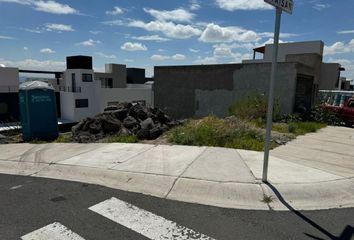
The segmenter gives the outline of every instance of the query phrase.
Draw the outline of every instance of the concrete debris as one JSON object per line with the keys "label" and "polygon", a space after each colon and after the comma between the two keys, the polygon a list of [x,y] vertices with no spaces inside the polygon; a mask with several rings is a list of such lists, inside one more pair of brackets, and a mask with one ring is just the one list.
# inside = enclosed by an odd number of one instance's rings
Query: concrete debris
{"label": "concrete debris", "polygon": [[153,140],[157,138],[167,130],[180,124],[180,122],[172,119],[157,108],[152,108],[146,107],[138,103],[137,104],[125,103],[118,103],[120,104],[110,106],[105,109],[103,113],[99,114],[92,118],[86,118],[72,128],[73,140],[77,142],[84,143],[95,142],[110,135],[121,135],[119,136],[136,135],[141,140]]}

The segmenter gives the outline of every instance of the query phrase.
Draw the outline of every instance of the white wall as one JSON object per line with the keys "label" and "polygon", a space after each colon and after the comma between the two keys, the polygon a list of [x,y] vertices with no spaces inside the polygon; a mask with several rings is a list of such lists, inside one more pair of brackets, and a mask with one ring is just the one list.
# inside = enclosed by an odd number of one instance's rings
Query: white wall
{"label": "white wall", "polygon": [[[67,70],[65,73],[65,85],[71,88],[71,74],[75,72],[76,82],[76,86],[81,88],[81,92],[61,92],[61,106],[62,118],[71,121],[80,121],[85,118],[94,116],[104,111],[109,102],[122,102],[145,101],[148,106],[154,106],[153,98],[152,85],[144,84],[138,85],[130,85],[126,88],[101,88],[101,80],[93,80],[93,82],[82,82],[82,73],[90,73],[90,70]],[[88,99],[88,108],[76,108],[76,99]]]}
{"label": "white wall", "polygon": [[12,68],[4,67],[6,68],[0,67],[0,92],[18,92],[19,84],[19,72],[18,68]]}
{"label": "white wall", "polygon": [[100,112],[102,112],[107,106],[109,102],[127,102],[138,101],[142,100],[146,102],[147,106],[149,106],[153,107],[154,105],[153,97],[153,93],[151,88],[113,88],[109,89],[105,88],[101,88],[101,95]]}
{"label": "white wall", "polygon": [[[80,121],[85,118],[92,117],[98,113],[99,113],[100,97],[97,93],[96,89],[101,88],[100,81],[95,81],[94,79],[93,70],[79,69],[67,69],[64,74],[64,85],[72,90],[72,74],[75,73],[76,88],[80,88],[82,90],[79,92],[61,92],[61,100],[62,118],[67,120],[74,121]],[[76,108],[76,99],[88,99],[88,108]],[[82,82],[82,74],[92,74],[92,82]]]}
{"label": "white wall", "polygon": [[[279,45],[278,54],[278,61],[281,62],[285,62],[286,58],[286,55],[293,54],[298,54],[315,53],[320,54],[318,55],[323,56],[323,52],[324,44],[322,41],[311,41],[307,42],[303,42],[287,43],[283,43]],[[262,59],[266,62],[270,62],[272,61],[273,49],[273,44],[267,44],[265,50],[264,59]]]}
{"label": "white wall", "polygon": [[[306,54],[313,53],[318,54],[323,57],[324,43],[321,41],[309,41],[307,42],[306,42],[283,43],[279,44],[278,55],[278,62],[285,62],[286,60],[286,56],[290,54]],[[264,59],[254,59],[256,60],[250,59],[244,60],[241,62],[246,63],[259,63],[270,62],[272,61],[273,49],[273,44],[269,44],[265,45],[265,52],[263,58]]]}
{"label": "white wall", "polygon": [[70,92],[60,92],[60,96],[61,112],[61,118],[64,119],[72,121],[75,121],[74,111],[75,107],[74,98],[74,94]]}

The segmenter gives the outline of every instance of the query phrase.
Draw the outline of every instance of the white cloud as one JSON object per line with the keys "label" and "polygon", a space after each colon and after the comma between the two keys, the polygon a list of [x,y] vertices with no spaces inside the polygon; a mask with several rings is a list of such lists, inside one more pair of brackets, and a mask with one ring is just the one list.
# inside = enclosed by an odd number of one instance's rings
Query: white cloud
{"label": "white cloud", "polygon": [[106,14],[109,15],[119,15],[124,13],[124,10],[121,8],[117,6],[116,5],[112,11],[106,11]]}
{"label": "white cloud", "polygon": [[337,42],[330,46],[325,46],[324,50],[324,54],[327,55],[331,55],[345,53],[354,53],[354,39],[352,39],[349,43],[339,42]]}
{"label": "white cloud", "polygon": [[251,59],[253,54],[241,52],[235,52],[234,49],[243,49],[240,51],[248,50],[248,48],[252,48],[252,47],[248,45],[253,45],[251,44],[237,44],[239,43],[227,44],[224,43],[220,44],[213,45],[214,49],[211,56],[204,57],[198,56],[198,59],[194,61],[194,63],[199,64],[207,64],[228,63],[239,63],[243,61],[241,60],[247,59]]}
{"label": "white cloud", "polygon": [[13,40],[16,38],[9,36],[0,35],[0,39],[9,40]]}
{"label": "white cloud", "polygon": [[155,54],[156,55],[151,56],[151,60],[157,61],[161,61],[165,60],[170,59],[170,56],[167,56]]}
{"label": "white cloud", "polygon": [[42,53],[51,54],[55,53],[55,51],[49,48],[44,48],[39,51]]}
{"label": "white cloud", "polygon": [[197,53],[201,50],[190,48],[189,48],[189,51],[195,53]]}
{"label": "white cloud", "polygon": [[256,32],[249,30],[244,29],[240,27],[222,27],[213,23],[209,24],[208,24],[206,28],[200,37],[199,40],[203,42],[209,42],[213,43],[224,42],[232,42],[236,41],[241,42],[254,42],[260,40],[261,38]]}
{"label": "white cloud", "polygon": [[102,32],[100,31],[89,31],[89,33],[96,35]]}
{"label": "white cloud", "polygon": [[206,57],[202,58],[201,56],[198,56],[198,59],[193,62],[196,64],[217,64],[218,62],[216,58],[214,57]]}
{"label": "white cloud", "polygon": [[27,29],[23,29],[28,32],[35,33],[39,34],[42,33],[42,30],[41,30],[37,28],[38,29],[31,29],[25,28]]}
{"label": "white cloud", "polygon": [[26,47],[23,47],[24,52],[25,51],[28,51],[29,49],[29,48],[25,46]]}
{"label": "white cloud", "polygon": [[62,4],[54,1],[46,1],[41,0],[37,1],[31,1],[37,11],[39,11],[56,14],[77,14],[78,12],[78,11],[66,4]]}
{"label": "white cloud", "polygon": [[273,9],[275,8],[261,0],[216,0],[216,4],[222,9],[230,11],[239,10],[262,10]]}
{"label": "white cloud", "polygon": [[233,54],[230,48],[226,47],[218,47],[214,49],[214,56],[217,57],[231,57]]}
{"label": "white cloud", "polygon": [[121,46],[121,49],[125,51],[146,51],[148,50],[146,46],[140,43],[137,43],[127,42],[122,45],[124,46]]}
{"label": "white cloud", "polygon": [[340,74],[343,76],[345,76],[350,79],[354,79],[354,60],[351,60],[343,58],[330,58],[329,57],[328,62],[332,62],[341,64],[341,66],[345,68],[345,71]]}
{"label": "white cloud", "polygon": [[102,22],[103,24],[111,26],[123,26],[126,24],[121,20],[115,20],[111,21],[106,21]]}
{"label": "white cloud", "polygon": [[196,14],[191,13],[188,11],[181,8],[169,11],[163,10],[159,10],[144,8],[144,11],[152,16],[159,21],[166,22],[164,21],[184,22],[189,22],[194,19],[195,15]]}
{"label": "white cloud", "polygon": [[0,2],[15,3],[19,4],[24,5],[32,6],[35,10],[54,14],[64,14],[62,15],[71,14],[77,14],[80,12],[66,4],[62,4],[57,2],[53,0],[46,1],[44,0],[0,0]]}
{"label": "white cloud", "polygon": [[23,59],[25,60],[16,61],[4,60],[0,62],[4,64],[7,66],[12,67],[16,67],[22,69],[45,70],[56,71],[63,71],[65,68],[66,63],[63,61],[56,61],[52,60],[42,61],[34,59]]}
{"label": "white cloud", "polygon": [[101,42],[98,40],[89,39],[89,40],[84,41],[76,44],[79,45],[87,47],[92,47],[96,45],[96,44],[100,44]]}
{"label": "white cloud", "polygon": [[30,5],[30,2],[32,1],[28,0],[0,0],[0,4],[1,2],[10,3],[15,3],[23,5]]}
{"label": "white cloud", "polygon": [[111,59],[115,59],[118,58],[114,55],[107,55],[101,52],[96,52],[96,56],[97,55],[104,58]]}
{"label": "white cloud", "polygon": [[[298,37],[299,35],[300,34],[290,33],[280,33],[280,38],[287,38]],[[263,33],[259,33],[259,36],[263,37],[272,38],[274,37],[274,33],[272,32],[261,32]]]}
{"label": "white cloud", "polygon": [[161,42],[168,41],[171,39],[161,37],[158,35],[149,35],[147,36],[141,36],[137,37],[133,37],[131,38],[135,40],[146,41],[154,41]]}
{"label": "white cloud", "polygon": [[125,62],[134,62],[134,60],[130,59],[124,59]]}
{"label": "white cloud", "polygon": [[142,21],[136,20],[130,21],[127,25],[131,27],[135,27],[144,29],[148,31],[161,32],[168,37],[172,38],[181,39],[185,39],[190,38],[194,36],[199,36],[202,32],[201,30],[197,28],[190,25],[174,24],[176,23],[170,22],[152,21],[148,23],[146,23]]}
{"label": "white cloud", "polygon": [[195,11],[200,9],[201,7],[199,0],[190,0],[190,10]]}
{"label": "white cloud", "polygon": [[176,55],[172,56],[172,59],[180,61],[181,60],[185,60],[186,58],[186,56],[182,54],[174,54]]}
{"label": "white cloud", "polygon": [[186,58],[186,56],[182,54],[176,54],[172,56],[162,55],[156,54],[152,56],[151,55],[151,60],[158,61],[162,61],[166,60],[171,59],[178,61],[185,60]]}
{"label": "white cloud", "polygon": [[332,5],[328,4],[317,3],[313,5],[313,8],[319,11],[323,10],[327,8],[330,8],[331,6]]}
{"label": "white cloud", "polygon": [[68,32],[75,31],[72,27],[71,25],[59,24],[53,23],[49,23],[45,25],[46,31],[51,31],[64,32]]}
{"label": "white cloud", "polygon": [[354,34],[354,30],[343,30],[341,31],[337,31],[338,34]]}

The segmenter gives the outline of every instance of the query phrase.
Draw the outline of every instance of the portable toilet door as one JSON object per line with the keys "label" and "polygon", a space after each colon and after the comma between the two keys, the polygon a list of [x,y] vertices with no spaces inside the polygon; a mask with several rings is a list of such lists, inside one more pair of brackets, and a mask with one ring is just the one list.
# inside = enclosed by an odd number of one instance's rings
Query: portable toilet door
{"label": "portable toilet door", "polygon": [[58,137],[58,130],[57,113],[55,92],[53,87],[47,83],[39,81],[35,81],[31,82],[26,82],[20,85],[19,95],[20,109],[21,121],[23,137],[23,141],[40,140],[50,140],[54,139]]}

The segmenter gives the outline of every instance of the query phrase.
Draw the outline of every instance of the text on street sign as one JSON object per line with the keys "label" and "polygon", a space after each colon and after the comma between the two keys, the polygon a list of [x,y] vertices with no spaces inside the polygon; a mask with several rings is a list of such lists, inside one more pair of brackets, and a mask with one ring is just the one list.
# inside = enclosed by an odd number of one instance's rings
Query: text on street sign
{"label": "text on street sign", "polygon": [[263,0],[266,2],[276,7],[277,7],[290,14],[292,14],[294,5],[293,0]]}

